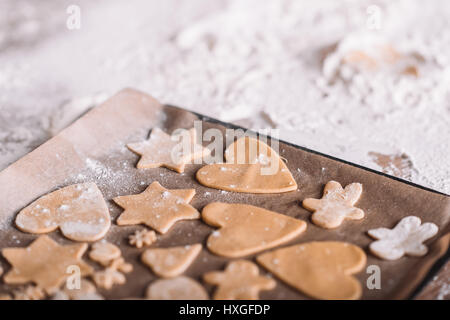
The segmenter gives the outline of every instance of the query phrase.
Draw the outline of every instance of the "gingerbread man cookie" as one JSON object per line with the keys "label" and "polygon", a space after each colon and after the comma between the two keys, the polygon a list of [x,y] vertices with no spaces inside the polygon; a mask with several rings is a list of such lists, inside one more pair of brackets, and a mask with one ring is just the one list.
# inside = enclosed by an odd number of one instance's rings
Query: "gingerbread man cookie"
{"label": "gingerbread man cookie", "polygon": [[280,193],[297,190],[297,184],[286,165],[275,151],[262,141],[249,137],[242,137],[228,147],[225,153],[225,164],[214,164],[206,165],[196,172],[196,179],[202,184],[212,188],[230,191],[248,193]]}
{"label": "gingerbread man cookie", "polygon": [[274,280],[264,276],[259,275],[258,267],[252,262],[245,260],[237,260],[229,263],[224,272],[215,271],[206,273],[203,278],[206,283],[218,286],[213,297],[216,300],[255,300],[259,299],[259,292],[263,290],[270,290],[276,287],[276,283]]}
{"label": "gingerbread man cookie", "polygon": [[159,128],[154,128],[151,133],[150,139],[142,142],[128,144],[127,147],[132,151],[142,156],[137,165],[137,168],[150,168],[165,167],[180,173],[184,171],[185,165],[196,159],[201,158],[210,154],[210,150],[204,147],[196,142],[196,130],[193,128],[187,131],[191,143],[190,150],[183,150],[182,145],[174,135],[174,139]]}
{"label": "gingerbread man cookie", "polygon": [[195,189],[185,189],[169,190],[164,188],[157,182],[153,182],[143,193],[135,195],[120,196],[113,199],[113,201],[126,210],[121,214],[117,220],[117,225],[131,225],[144,224],[156,230],[161,233],[166,233],[178,220],[195,219],[200,218],[200,214],[195,208],[188,204],[192,199],[195,194]]}
{"label": "gingerbread man cookie", "polygon": [[190,245],[176,247],[147,249],[142,255],[142,259],[143,263],[150,267],[156,275],[163,277],[175,277],[180,275],[189,267],[199,254],[202,248],[202,244],[196,244]]}
{"label": "gingerbread man cookie", "polygon": [[351,275],[362,270],[366,263],[366,255],[362,249],[349,243],[341,242],[323,241],[325,242],[311,242],[292,246],[275,250],[258,256],[256,261],[279,278],[288,284],[311,297],[319,299],[358,299],[362,293],[361,283]]}
{"label": "gingerbread man cookie", "polygon": [[67,267],[76,266],[80,269],[82,275],[87,275],[92,273],[93,269],[80,259],[88,247],[86,243],[61,246],[46,235],[43,235],[38,238],[26,248],[8,248],[2,249],[2,255],[12,264],[12,268],[3,278],[6,284],[21,284],[33,282],[50,294],[56,291],[70,274]]}
{"label": "gingerbread man cookie", "polygon": [[306,230],[306,222],[292,218],[288,216],[250,205],[242,204],[230,204],[217,202],[209,204],[202,210],[202,218],[207,224],[221,228],[215,231],[208,237],[207,244],[208,249],[214,253],[223,256],[233,258],[245,256],[286,243],[301,234]]}
{"label": "gingerbread man cookie", "polygon": [[372,237],[378,240],[371,243],[369,248],[372,253],[378,257],[387,260],[397,260],[405,255],[414,256],[422,256],[428,253],[428,248],[422,243],[437,234],[439,228],[433,223],[425,223],[421,224],[421,219],[415,216],[409,216],[402,219],[393,229],[381,228],[369,230],[368,234]]}
{"label": "gingerbread man cookie", "polygon": [[302,201],[303,207],[308,210],[314,212],[311,218],[313,223],[323,228],[330,229],[339,227],[345,219],[354,220],[361,220],[364,216],[364,211],[353,206],[360,198],[362,191],[362,185],[358,183],[354,183],[347,185],[344,190],[339,182],[331,181],[325,185],[323,197],[320,199],[308,198]]}
{"label": "gingerbread man cookie", "polygon": [[57,190],[38,199],[22,210],[18,214],[15,222],[17,227],[22,231],[32,233],[49,233],[59,228],[64,236],[72,240],[79,241],[96,241],[103,237],[107,232],[111,224],[109,212],[107,205],[100,191],[94,182],[73,185]]}
{"label": "gingerbread man cookie", "polygon": [[181,276],[171,279],[167,279],[157,280],[150,284],[146,292],[146,298],[150,300],[208,300],[208,295],[205,289],[196,281],[187,277]]}

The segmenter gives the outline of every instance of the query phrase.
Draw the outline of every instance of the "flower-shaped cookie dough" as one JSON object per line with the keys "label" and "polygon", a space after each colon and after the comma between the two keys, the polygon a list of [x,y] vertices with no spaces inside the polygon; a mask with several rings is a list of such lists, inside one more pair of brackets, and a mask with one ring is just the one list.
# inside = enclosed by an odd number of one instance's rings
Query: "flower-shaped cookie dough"
{"label": "flower-shaped cookie dough", "polygon": [[378,240],[371,243],[370,250],[374,255],[386,260],[395,260],[400,258],[405,255],[416,256],[423,256],[428,252],[428,248],[422,243],[437,234],[439,228],[433,223],[425,223],[421,224],[421,219],[415,216],[409,216],[402,219],[393,229],[381,228],[369,230],[368,234],[372,237]]}
{"label": "flower-shaped cookie dough", "polygon": [[361,220],[364,216],[364,211],[358,208],[354,207],[354,205],[358,200],[362,192],[362,185],[358,183],[354,183],[347,185],[344,190],[341,185],[341,184],[335,181],[330,181],[325,185],[323,197],[320,199],[308,198],[303,200],[302,204],[305,209],[314,212],[311,218],[314,223],[320,227],[330,229],[339,227],[345,219],[356,220]]}

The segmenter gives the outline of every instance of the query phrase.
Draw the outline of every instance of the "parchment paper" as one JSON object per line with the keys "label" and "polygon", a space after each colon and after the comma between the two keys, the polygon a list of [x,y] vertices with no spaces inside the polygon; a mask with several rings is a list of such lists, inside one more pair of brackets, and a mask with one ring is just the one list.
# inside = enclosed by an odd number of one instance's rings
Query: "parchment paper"
{"label": "parchment paper", "polygon": [[[73,183],[91,181],[96,182],[107,200],[113,220],[123,211],[111,201],[114,196],[141,193],[152,181],[158,181],[166,188],[194,188],[197,192],[191,204],[200,211],[207,203],[217,201],[236,203],[248,203],[291,216],[308,222],[307,232],[286,245],[314,240],[333,240],[346,241],[360,246],[366,251],[368,258],[367,265],[378,265],[381,269],[381,290],[369,290],[366,285],[368,275],[365,270],[356,276],[364,288],[362,299],[407,298],[425,277],[432,266],[447,251],[450,240],[450,197],[323,155],[284,142],[280,142],[280,155],[287,160],[287,164],[299,186],[297,191],[282,194],[260,195],[225,192],[201,186],[195,179],[195,173],[202,165],[187,165],[185,173],[179,174],[164,168],[137,170],[135,166],[139,158],[124,146],[128,143],[146,139],[152,127],[159,127],[169,133],[178,128],[190,128],[200,116],[182,109],[162,105],[148,95],[127,88],[91,111],[59,134],[0,173],[0,247],[25,247],[38,236],[21,232],[14,227],[13,221],[18,211],[42,195]],[[367,247],[372,240],[367,234],[367,230],[378,227],[392,228],[403,216],[416,215],[426,222],[432,222],[440,226],[438,235],[426,243],[430,250],[426,256],[420,258],[404,257],[396,261],[383,261],[370,254]],[[344,186],[353,182],[362,182],[364,190],[357,206],[366,212],[366,217],[360,221],[347,221],[339,228],[332,230],[321,229],[310,222],[311,213],[301,207],[300,202],[307,197],[321,198],[324,183],[330,180],[337,180]],[[107,298],[142,298],[147,286],[156,278],[149,269],[140,262],[140,255],[144,250],[129,246],[127,237],[142,226],[119,227],[113,224],[105,239],[121,246],[125,259],[134,265],[134,271],[127,275],[127,283],[109,290],[98,291]],[[213,229],[199,220],[178,222],[167,234],[158,236],[158,240],[152,247],[163,247],[199,243],[205,244],[206,239]],[[223,269],[229,259],[213,255],[204,247],[200,255],[185,274],[198,280],[212,293],[214,288],[202,282],[202,274],[208,271]],[[305,295],[278,280],[276,289],[262,292],[261,299],[306,299]],[[225,124],[204,118],[203,130],[213,127],[225,130]],[[49,235],[60,243],[71,243],[56,230]],[[1,282],[0,293],[8,292],[18,287],[7,285]],[[2,256],[1,263],[6,273],[9,269],[9,265]],[[85,256],[85,260],[97,269],[101,268]],[[268,274],[261,267],[261,273]]]}

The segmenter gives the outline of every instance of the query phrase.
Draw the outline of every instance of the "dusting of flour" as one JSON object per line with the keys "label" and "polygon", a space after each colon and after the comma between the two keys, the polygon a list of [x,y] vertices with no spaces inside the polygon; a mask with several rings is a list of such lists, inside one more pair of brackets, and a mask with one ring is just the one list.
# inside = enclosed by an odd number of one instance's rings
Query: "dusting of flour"
{"label": "dusting of flour", "polygon": [[[446,193],[450,193],[450,21],[450,3],[446,0],[437,0],[425,3],[419,0],[354,0],[343,2],[333,0],[311,1],[277,0],[175,1],[119,0],[77,1],[82,13],[82,28],[77,31],[68,31],[65,25],[67,2],[2,0],[0,6],[0,169],[5,167],[52,136],[86,110],[124,87],[133,87],[150,93],[162,102],[178,105],[210,116],[256,128],[267,127],[279,128],[282,139],[399,176]],[[122,175],[93,162],[87,162],[85,175],[90,174],[105,180],[124,179]],[[381,10],[379,31],[368,29],[368,7],[375,5]],[[383,159],[396,161],[384,164]]]}

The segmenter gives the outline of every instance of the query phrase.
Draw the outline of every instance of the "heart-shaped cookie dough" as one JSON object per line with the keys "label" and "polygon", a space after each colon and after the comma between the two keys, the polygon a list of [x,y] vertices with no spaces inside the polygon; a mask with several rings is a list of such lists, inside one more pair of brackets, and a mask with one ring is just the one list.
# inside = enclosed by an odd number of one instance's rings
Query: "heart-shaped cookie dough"
{"label": "heart-shaped cookie dough", "polygon": [[301,234],[306,230],[306,222],[292,218],[288,216],[250,205],[242,204],[230,204],[217,202],[209,204],[202,210],[202,218],[207,224],[221,228],[214,232],[208,237],[207,244],[208,249],[214,253],[223,256],[233,258],[246,256],[287,242]]}
{"label": "heart-shaped cookie dough", "polygon": [[16,225],[21,231],[38,234],[51,232],[59,228],[64,236],[72,240],[79,241],[96,241],[103,237],[107,232],[111,224],[110,219],[109,210],[101,192],[98,188],[95,183],[83,183],[65,187],[43,196],[35,201],[19,212],[15,221]]}
{"label": "heart-shaped cookie dough", "polygon": [[325,242],[311,242],[283,248],[259,255],[257,258],[257,262],[285,282],[311,297],[319,299],[359,299],[362,293],[361,283],[351,275],[361,271],[364,267],[366,263],[366,255],[362,249],[354,245],[343,242],[323,241]]}
{"label": "heart-shaped cookie dough", "polygon": [[297,190],[297,185],[292,175],[286,165],[275,151],[262,141],[249,137],[242,137],[230,145],[225,152],[225,164],[213,164],[207,165],[198,170],[196,174],[197,180],[202,184],[212,188],[230,191],[248,193],[280,193]]}
{"label": "heart-shaped cookie dough", "polygon": [[190,245],[166,248],[156,248],[148,249],[143,253],[141,258],[144,263],[152,269],[154,273],[161,277],[166,277],[166,278],[179,276],[192,264],[199,254],[202,248],[202,244],[193,244],[195,245]]}

